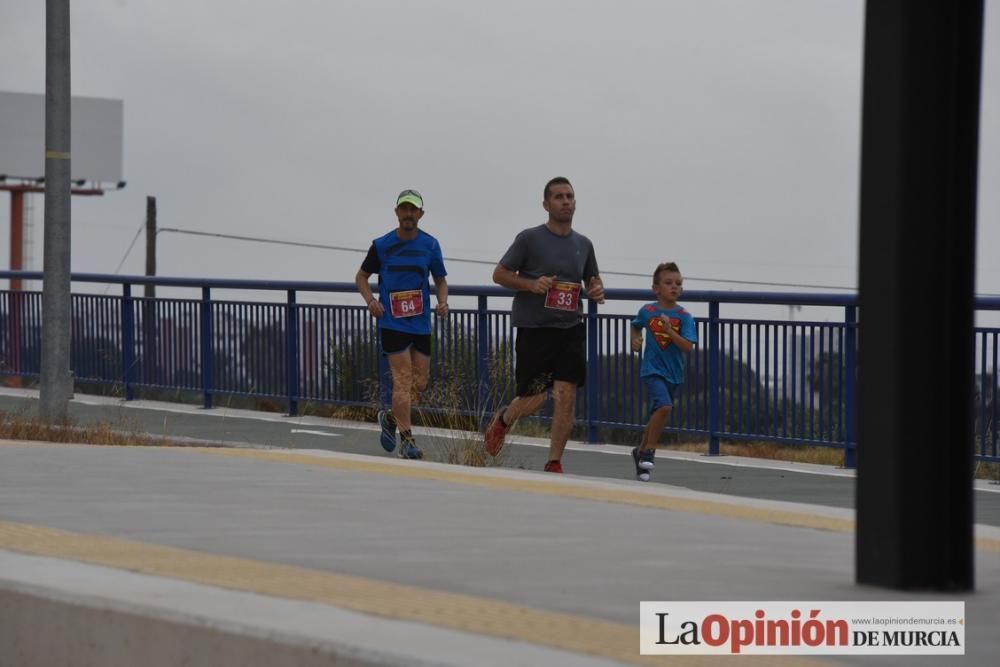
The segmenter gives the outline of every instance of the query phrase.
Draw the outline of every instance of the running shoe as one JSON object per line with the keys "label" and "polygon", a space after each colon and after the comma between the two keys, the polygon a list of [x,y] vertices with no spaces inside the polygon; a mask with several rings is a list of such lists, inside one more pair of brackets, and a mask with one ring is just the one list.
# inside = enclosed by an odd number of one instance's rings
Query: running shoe
{"label": "running shoe", "polygon": [[399,455],[400,458],[418,460],[423,458],[423,453],[413,440],[403,439],[400,450]]}
{"label": "running shoe", "polygon": [[651,476],[650,467],[645,467],[653,461],[654,450],[640,450],[634,447],[631,452],[633,460],[635,465],[636,479],[643,482],[648,482]]}
{"label": "running shoe", "polygon": [[380,439],[380,443],[384,450],[391,453],[395,450],[397,445],[396,428],[396,422],[393,416],[385,410],[379,410],[377,414],[377,420],[381,430]]}
{"label": "running shoe", "polygon": [[488,428],[484,436],[484,445],[487,452],[492,456],[496,457],[500,452],[504,444],[505,436],[508,428],[500,418],[506,408],[502,407],[496,413],[492,422]]}

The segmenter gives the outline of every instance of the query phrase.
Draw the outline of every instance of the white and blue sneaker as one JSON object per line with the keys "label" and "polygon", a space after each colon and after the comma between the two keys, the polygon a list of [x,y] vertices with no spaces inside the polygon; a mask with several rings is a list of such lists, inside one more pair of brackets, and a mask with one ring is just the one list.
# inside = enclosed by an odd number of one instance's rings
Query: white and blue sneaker
{"label": "white and blue sneaker", "polygon": [[377,420],[381,430],[380,439],[380,443],[384,450],[391,453],[395,450],[397,445],[396,428],[396,422],[393,416],[385,410],[379,410],[377,414]]}
{"label": "white and blue sneaker", "polygon": [[637,448],[633,448],[631,453],[634,461],[636,472],[636,479],[640,481],[647,482],[651,479],[651,470],[655,467],[655,450],[651,449],[646,449],[640,450]]}

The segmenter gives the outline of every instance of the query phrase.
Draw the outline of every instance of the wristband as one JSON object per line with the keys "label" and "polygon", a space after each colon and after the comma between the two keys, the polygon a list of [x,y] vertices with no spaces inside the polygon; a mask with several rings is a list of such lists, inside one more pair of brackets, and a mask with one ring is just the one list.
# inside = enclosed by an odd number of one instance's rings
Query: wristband
{"label": "wristband", "polygon": [[370,307],[371,303],[372,303],[378,300],[374,297],[368,301],[366,305],[369,307]]}

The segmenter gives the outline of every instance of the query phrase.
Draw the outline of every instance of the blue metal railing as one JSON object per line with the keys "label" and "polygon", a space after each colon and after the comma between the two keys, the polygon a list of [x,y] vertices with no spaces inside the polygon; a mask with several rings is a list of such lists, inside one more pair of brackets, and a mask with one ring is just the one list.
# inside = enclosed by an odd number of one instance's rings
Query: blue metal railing
{"label": "blue metal railing", "polygon": [[[121,295],[73,294],[71,363],[77,382],[115,385],[127,401],[140,389],[171,389],[201,394],[203,406],[210,409],[218,396],[232,395],[285,401],[289,414],[296,414],[301,402],[367,406],[389,399],[388,369],[378,351],[377,328],[364,306],[301,304],[299,293],[355,292],[354,283],[232,280],[73,274],[74,283],[120,284]],[[689,355],[687,377],[666,430],[708,437],[710,455],[719,455],[721,440],[757,440],[842,447],[846,466],[855,466],[855,413],[858,312],[855,295],[691,291],[684,294],[684,304],[707,303],[707,317],[696,318],[700,345]],[[490,309],[490,299],[511,297],[510,291],[498,287],[450,286],[452,296],[474,298],[474,308],[453,308],[448,321],[435,319],[433,370],[435,379],[425,409],[462,414],[483,420],[513,395],[513,332],[508,309]],[[587,318],[588,383],[578,395],[577,415],[590,442],[606,439],[611,431],[641,430],[647,420],[637,357],[627,347],[631,315],[606,313],[588,301]],[[41,293],[0,291],[0,371],[7,375],[37,376],[40,372]],[[975,330],[977,349],[975,455],[981,460],[998,461],[998,328],[980,327]],[[737,304],[823,306],[843,313],[840,322],[804,322],[726,317],[722,307]],[[132,296],[133,286],[145,284],[200,290],[200,298],[149,298]],[[212,290],[284,292],[284,302],[213,299]],[[610,303],[632,303],[632,313],[651,298],[649,290],[607,289]],[[1000,298],[979,298],[977,310],[1000,310]],[[0,278],[42,279],[38,272],[0,272]]]}

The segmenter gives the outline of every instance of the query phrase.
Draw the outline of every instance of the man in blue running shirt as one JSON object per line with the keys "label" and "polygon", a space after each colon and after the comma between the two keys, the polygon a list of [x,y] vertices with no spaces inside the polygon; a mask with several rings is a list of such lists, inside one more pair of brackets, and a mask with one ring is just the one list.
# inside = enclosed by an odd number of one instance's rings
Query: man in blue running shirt
{"label": "man in blue running shirt", "polygon": [[[393,380],[392,411],[380,410],[377,415],[382,432],[379,440],[386,451],[393,452],[397,445],[397,427],[402,444],[398,456],[418,460],[423,456],[412,435],[411,405],[415,395],[427,388],[430,367],[431,335],[429,276],[434,278],[437,304],[433,311],[440,317],[448,316],[446,271],[440,246],[437,239],[416,227],[424,212],[422,196],[416,190],[404,190],[397,198],[395,213],[398,220],[398,228],[374,240],[365,259],[356,275],[356,286],[366,302],[370,314],[378,320],[382,350],[388,360]],[[371,274],[379,273],[379,294],[375,297],[368,282]]]}

